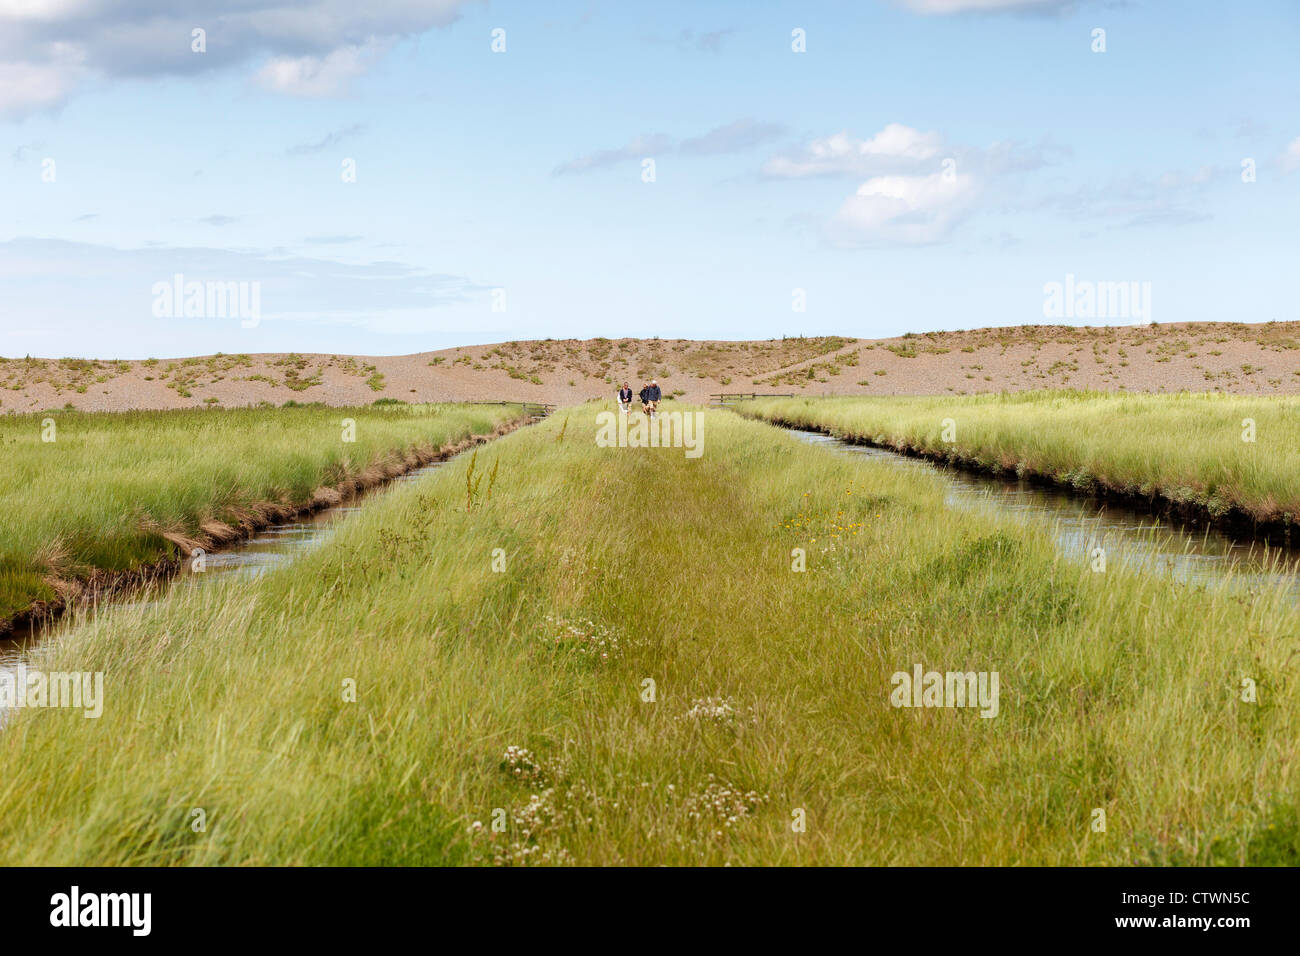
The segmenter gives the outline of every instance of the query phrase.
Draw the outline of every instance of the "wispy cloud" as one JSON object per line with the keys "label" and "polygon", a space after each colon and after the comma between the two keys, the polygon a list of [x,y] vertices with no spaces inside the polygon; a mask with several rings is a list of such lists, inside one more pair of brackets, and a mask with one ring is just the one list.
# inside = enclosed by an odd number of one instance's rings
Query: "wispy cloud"
{"label": "wispy cloud", "polygon": [[689,30],[683,31],[682,41],[702,51],[716,53],[720,52],[724,41],[735,32],[732,28],[726,28],[697,34]]}
{"label": "wispy cloud", "polygon": [[11,155],[12,160],[17,163],[24,162],[29,155],[33,155],[44,147],[44,143],[40,141],[26,144],[22,144],[15,148]]}
{"label": "wispy cloud", "polygon": [[929,15],[940,15],[970,13],[1030,12],[1037,13],[1062,13],[1071,11],[1078,6],[1077,0],[898,0],[901,6],[914,12]]}
{"label": "wispy cloud", "polygon": [[639,135],[620,147],[601,150],[575,158],[555,167],[552,175],[581,173],[678,151],[693,155],[710,155],[740,152],[770,142],[784,134],[784,128],[777,124],[760,122],[752,118],[743,118],[715,128],[701,135],[684,139],[680,144],[673,138],[663,133]]}
{"label": "wispy cloud", "polygon": [[581,156],[554,167],[553,176],[586,172],[593,170],[611,167],[627,161],[638,160],[651,155],[669,151],[673,148],[673,139],[663,134],[651,134],[636,137],[623,146],[611,149],[602,150]]}
{"label": "wispy cloud", "polygon": [[352,124],[338,130],[332,131],[317,141],[297,144],[288,148],[285,152],[289,155],[304,155],[318,153],[330,148],[350,137],[362,133],[365,128],[364,124]]}
{"label": "wispy cloud", "polygon": [[327,236],[313,236],[305,237],[303,241],[308,244],[321,245],[327,245],[348,244],[361,241],[364,237],[359,235],[329,235]]}
{"label": "wispy cloud", "polygon": [[738,152],[766,144],[784,135],[785,128],[778,124],[760,122],[752,118],[744,118],[715,128],[700,136],[685,139],[680,146],[682,153],[699,154],[717,154]]}
{"label": "wispy cloud", "polygon": [[1201,195],[1216,182],[1230,182],[1240,169],[1218,165],[1206,165],[1190,170],[1170,170],[1157,175],[1132,173],[1112,177],[1104,182],[1082,184],[1072,189],[1055,191],[1035,199],[1016,203],[1016,208],[1031,211],[1050,211],[1070,218],[1108,222],[1111,228],[1137,228],[1156,225],[1183,225],[1206,221],[1211,217],[1202,210]]}
{"label": "wispy cloud", "polygon": [[673,46],[684,52],[695,52],[720,53],[725,42],[736,33],[734,28],[727,27],[708,31],[698,31],[688,28],[683,28],[674,35],[652,35],[645,37],[646,41],[652,44]]}
{"label": "wispy cloud", "polygon": [[262,315],[267,322],[292,321],[350,325],[387,331],[427,328],[429,310],[486,296],[488,287],[465,278],[393,261],[343,262],[323,258],[205,247],[183,247],[155,244],[141,248],[123,249],[97,244],[25,237],[0,242],[0,310],[9,311],[15,302],[44,302],[40,315],[43,328],[60,330],[49,336],[49,349],[58,350],[67,336],[109,324],[125,339],[144,342],[177,333],[175,320],[157,318],[151,312],[152,288],[179,273],[192,281],[260,282]]}

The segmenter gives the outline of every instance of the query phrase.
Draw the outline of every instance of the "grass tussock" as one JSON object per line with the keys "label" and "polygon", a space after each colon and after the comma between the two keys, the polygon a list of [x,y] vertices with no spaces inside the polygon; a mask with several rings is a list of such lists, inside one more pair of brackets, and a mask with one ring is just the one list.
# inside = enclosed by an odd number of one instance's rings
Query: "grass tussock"
{"label": "grass tussock", "polygon": [[[64,710],[20,711],[0,735],[0,863],[13,864],[1060,864],[1300,862],[1294,775],[1300,743],[1295,612],[1279,594],[1209,591],[1119,572],[1095,574],[1060,557],[1044,534],[945,508],[939,483],[810,447],[766,425],[706,410],[704,455],[688,460],[679,449],[601,448],[580,436],[596,426],[591,405],[506,437],[370,504],[297,564],[250,581],[214,580],[146,608],[118,608],[69,625],[41,663],[49,669],[105,671],[107,704],[98,721]],[[1000,712],[890,707],[891,675],[916,666],[1000,673]],[[1244,677],[1257,682],[1257,703],[1239,699]],[[806,552],[806,571],[792,571],[795,548]],[[1106,831],[1093,830],[1096,809],[1106,811]]]}

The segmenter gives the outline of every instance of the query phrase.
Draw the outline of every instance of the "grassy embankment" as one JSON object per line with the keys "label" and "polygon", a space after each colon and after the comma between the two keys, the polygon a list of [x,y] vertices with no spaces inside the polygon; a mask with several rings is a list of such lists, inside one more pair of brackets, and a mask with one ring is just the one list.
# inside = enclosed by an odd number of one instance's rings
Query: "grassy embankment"
{"label": "grassy embankment", "polygon": [[[521,413],[519,407],[384,406],[345,409],[317,407],[113,413],[51,412],[0,418],[0,624],[38,602],[53,602],[89,579],[114,577],[155,563],[175,551],[171,542],[208,544],[230,538],[233,532],[312,503],[321,488],[374,483],[473,433],[489,433],[500,423]],[[354,442],[344,442],[342,419],[355,421]]]}
{"label": "grassy embankment", "polygon": [[[0,742],[0,862],[89,864],[656,863],[1298,863],[1295,778],[1300,748],[1300,698],[1295,694],[1297,614],[1279,594],[1208,591],[1114,571],[1102,575],[1059,558],[1044,534],[976,514],[946,512],[939,482],[810,447],[766,425],[708,410],[702,457],[687,460],[681,449],[596,448],[591,405],[500,440],[370,504],[297,565],[251,580],[215,579],[148,608],[120,607],[70,625],[42,663],[48,669],[105,671],[106,706],[98,721],[69,710],[16,711]],[[1000,672],[1000,713],[890,707],[891,674],[924,668]],[[1258,683],[1257,703],[1240,700],[1244,676]],[[807,571],[792,571],[792,549],[807,549]],[[797,809],[806,812],[807,832],[792,831]],[[509,825],[492,833],[495,808]]]}
{"label": "grassy embankment", "polygon": [[[1300,399],[1193,393],[1170,395],[1129,395],[1060,391],[962,397],[791,399],[763,399],[738,406],[740,413],[990,470],[1040,477],[1085,492],[1106,491],[1174,506],[1190,516],[1284,526],[1300,520]],[[951,431],[945,436],[945,420],[951,420]]]}

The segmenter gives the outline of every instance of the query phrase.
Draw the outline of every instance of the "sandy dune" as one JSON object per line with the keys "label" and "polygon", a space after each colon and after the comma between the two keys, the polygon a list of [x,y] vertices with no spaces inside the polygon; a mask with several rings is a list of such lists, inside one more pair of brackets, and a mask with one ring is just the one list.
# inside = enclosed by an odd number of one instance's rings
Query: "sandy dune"
{"label": "sandy dune", "polygon": [[1204,323],[1096,328],[1033,326],[932,333],[877,340],[825,337],[739,342],[639,339],[542,340],[456,348],[399,356],[346,356],[306,353],[209,356],[139,361],[0,358],[0,414],[73,407],[86,411],[318,402],[333,405],[367,404],[382,398],[410,401],[509,399],[568,404],[612,394],[624,379],[638,389],[643,380],[655,376],[668,396],[703,403],[711,393],[749,391],[806,394],[956,394],[1055,387],[1145,391],[1221,391],[1250,394],[1300,393],[1300,323]]}

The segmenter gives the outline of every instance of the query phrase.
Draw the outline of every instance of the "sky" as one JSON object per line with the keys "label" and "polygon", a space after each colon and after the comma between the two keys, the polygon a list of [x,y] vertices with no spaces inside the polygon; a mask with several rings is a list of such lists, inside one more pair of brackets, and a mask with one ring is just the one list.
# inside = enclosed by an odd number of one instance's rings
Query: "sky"
{"label": "sky", "polygon": [[[1295,320],[1300,206],[1300,3],[1280,0],[1234,5],[1193,0],[806,0],[802,2],[546,0],[0,0],[0,355],[117,358],[278,351],[396,354],[511,339],[622,336],[746,339],[825,334],[871,337],[999,325]],[[1050,316],[1046,288],[1070,283],[1142,283],[1151,305],[1115,315]]]}

